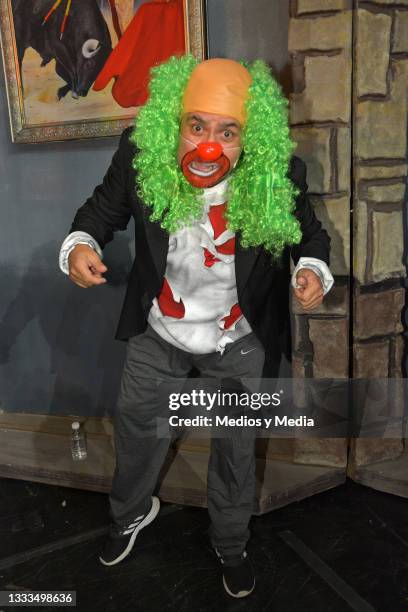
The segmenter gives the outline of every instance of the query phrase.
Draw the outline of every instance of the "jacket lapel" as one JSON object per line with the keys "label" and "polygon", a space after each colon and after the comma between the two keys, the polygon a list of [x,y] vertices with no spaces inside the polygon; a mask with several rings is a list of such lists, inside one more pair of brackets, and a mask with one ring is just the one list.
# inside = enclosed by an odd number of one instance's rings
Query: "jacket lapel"
{"label": "jacket lapel", "polygon": [[159,279],[160,280],[164,277],[168,251],[169,233],[163,230],[158,222],[153,222],[149,220],[150,211],[146,207],[142,205],[143,213],[143,219],[147,241],[150,251]]}
{"label": "jacket lapel", "polygon": [[259,255],[259,250],[252,247],[248,248],[242,247],[239,232],[236,236],[235,259],[235,268],[237,288],[238,295],[241,296],[251,273],[253,267]]}

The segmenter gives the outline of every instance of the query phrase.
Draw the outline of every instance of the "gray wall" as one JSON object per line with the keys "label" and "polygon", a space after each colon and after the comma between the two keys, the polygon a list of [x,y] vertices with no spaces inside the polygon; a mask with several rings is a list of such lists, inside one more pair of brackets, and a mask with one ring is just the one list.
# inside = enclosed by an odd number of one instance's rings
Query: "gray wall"
{"label": "gray wall", "polygon": [[[126,344],[113,339],[124,295],[126,279],[133,255],[133,223],[105,248],[105,262],[109,269],[107,285],[86,290],[79,288],[60,272],[57,263],[60,244],[67,233],[76,210],[83,202],[103,176],[117,143],[118,138],[36,145],[11,144],[6,96],[2,73],[0,87],[0,278],[0,409],[7,411],[41,413],[101,415],[112,413],[118,389]],[[284,81],[288,73],[287,40],[288,3],[278,0],[208,0],[209,55],[252,59],[259,56],[270,62],[279,78]]]}
{"label": "gray wall", "polygon": [[207,15],[209,39],[208,47],[209,57],[227,57],[238,60],[243,59],[251,61],[260,57],[269,63],[275,76],[282,85],[287,94],[291,89],[291,73],[288,46],[289,0],[207,0]]}
{"label": "gray wall", "polygon": [[85,290],[74,285],[58,268],[58,254],[60,245],[68,231],[75,212],[100,180],[111,158],[117,138],[36,145],[11,144],[4,80],[1,74],[0,111],[0,255],[1,259],[0,278],[0,408],[9,411],[42,413],[89,414],[105,414],[113,405],[126,345],[113,339],[124,291],[124,282],[131,260],[129,249],[132,226],[105,249],[106,264],[110,269],[109,285]]}

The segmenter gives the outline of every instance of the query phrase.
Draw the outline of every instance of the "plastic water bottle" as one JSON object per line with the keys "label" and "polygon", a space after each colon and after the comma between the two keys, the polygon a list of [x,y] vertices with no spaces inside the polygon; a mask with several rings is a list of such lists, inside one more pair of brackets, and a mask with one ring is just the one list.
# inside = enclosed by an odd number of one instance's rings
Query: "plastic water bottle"
{"label": "plastic water bottle", "polygon": [[86,435],[84,430],[78,421],[74,421],[71,426],[72,427],[71,438],[71,448],[72,458],[75,460],[82,460],[87,458]]}

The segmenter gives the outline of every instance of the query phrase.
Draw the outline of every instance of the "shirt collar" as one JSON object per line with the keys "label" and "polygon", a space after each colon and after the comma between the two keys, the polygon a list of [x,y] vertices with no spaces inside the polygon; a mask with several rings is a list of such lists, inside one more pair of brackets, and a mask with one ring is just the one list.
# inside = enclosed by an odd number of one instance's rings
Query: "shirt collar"
{"label": "shirt collar", "polygon": [[216,185],[212,187],[204,189],[203,192],[202,199],[207,209],[209,206],[218,205],[225,203],[227,198],[227,191],[229,180],[229,176],[222,181]]}

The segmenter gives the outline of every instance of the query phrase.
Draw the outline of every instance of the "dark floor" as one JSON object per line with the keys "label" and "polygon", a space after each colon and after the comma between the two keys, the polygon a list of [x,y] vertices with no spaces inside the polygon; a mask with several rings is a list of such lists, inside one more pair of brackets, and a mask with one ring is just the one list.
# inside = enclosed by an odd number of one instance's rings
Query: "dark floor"
{"label": "dark floor", "polygon": [[[107,495],[14,480],[0,479],[0,590],[77,590],[77,610],[86,612],[169,611],[198,612],[224,610],[328,612],[366,611],[397,612],[408,609],[408,500],[381,493],[348,481],[342,486],[252,520],[252,536],[248,548],[256,571],[257,587],[249,598],[237,601],[224,594],[217,563],[207,541],[208,516],[205,509],[163,504],[159,518],[139,535],[135,548],[129,558],[111,569],[98,562],[98,553],[104,538],[103,529],[109,523]],[[4,612],[18,608],[6,607]],[[60,608],[33,608],[47,610]]]}

